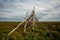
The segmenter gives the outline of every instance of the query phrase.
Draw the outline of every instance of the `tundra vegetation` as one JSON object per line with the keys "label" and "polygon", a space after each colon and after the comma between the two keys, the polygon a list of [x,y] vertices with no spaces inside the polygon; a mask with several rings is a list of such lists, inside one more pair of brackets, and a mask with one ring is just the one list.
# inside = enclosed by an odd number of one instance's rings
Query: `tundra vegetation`
{"label": "tundra vegetation", "polygon": [[10,35],[7,34],[12,31],[20,22],[0,22],[0,40],[60,40],[60,22],[37,22],[36,25],[38,25],[34,27],[34,30],[32,30],[32,27],[28,28],[29,25],[30,27],[30,24],[27,25],[27,28],[25,34],[23,30],[24,30],[24,26],[23,28],[24,24],[22,25]]}

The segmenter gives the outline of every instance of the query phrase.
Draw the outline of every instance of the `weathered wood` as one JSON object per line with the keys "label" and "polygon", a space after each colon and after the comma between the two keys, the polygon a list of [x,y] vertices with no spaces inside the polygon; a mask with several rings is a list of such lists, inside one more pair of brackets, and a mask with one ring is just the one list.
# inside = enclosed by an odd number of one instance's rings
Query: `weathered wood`
{"label": "weathered wood", "polygon": [[22,22],[15,28],[7,35],[9,35],[15,31],[21,24],[25,22],[24,20],[23,22]]}
{"label": "weathered wood", "polygon": [[34,30],[34,26],[38,26],[35,24],[35,20],[37,20],[35,13],[35,5],[32,11],[31,15],[27,16],[28,12],[26,15],[26,20],[22,22],[15,28],[7,35],[9,35],[14,32],[17,28],[25,22],[27,23],[24,25],[24,34],[26,31],[26,27],[29,21],[33,23],[31,25]]}
{"label": "weathered wood", "polygon": [[24,27],[24,34],[26,32],[26,28],[28,21],[27,21]]}
{"label": "weathered wood", "polygon": [[33,19],[33,30],[34,30],[35,18],[35,5],[34,8],[32,12],[33,14],[32,13],[33,17],[32,16]]}

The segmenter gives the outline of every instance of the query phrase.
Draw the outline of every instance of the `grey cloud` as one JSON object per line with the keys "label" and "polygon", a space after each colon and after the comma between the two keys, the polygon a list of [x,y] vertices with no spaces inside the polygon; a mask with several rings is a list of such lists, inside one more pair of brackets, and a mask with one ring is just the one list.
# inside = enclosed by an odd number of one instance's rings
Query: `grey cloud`
{"label": "grey cloud", "polygon": [[[39,20],[46,21],[60,21],[60,2],[55,2],[58,0],[54,1],[51,3],[50,3],[49,7],[45,10],[42,11],[42,13],[46,13],[47,15],[41,17],[43,18]],[[54,2],[56,3],[53,3]],[[50,5],[51,5],[51,6],[50,7]]]}
{"label": "grey cloud", "polygon": [[[40,19],[39,20],[43,20],[43,21],[52,21],[52,20],[55,20],[57,21],[60,20],[60,12],[59,12],[60,11],[60,2],[58,2],[59,0],[28,0],[27,2],[26,0],[20,0],[20,3],[19,2],[18,3],[17,2],[15,3],[15,2],[10,3],[10,2],[7,2],[5,1],[5,2],[0,2],[0,20],[5,20],[6,21],[6,20],[15,20],[15,21],[18,21],[18,20],[23,20],[23,18],[21,18],[22,17],[25,16],[26,12],[29,11],[30,9],[24,9],[24,7],[27,7],[26,4],[24,4],[26,2],[27,4],[30,3],[30,4],[34,4],[36,2],[37,3],[38,2],[38,4],[40,5],[39,3],[41,2],[43,5],[40,6],[44,6],[44,8],[47,8],[42,11],[38,11],[36,14],[37,14],[38,17],[40,17]],[[23,3],[22,5],[21,3]],[[34,1],[36,1],[34,2]],[[8,0],[9,1],[9,0]],[[11,1],[12,1],[12,0]],[[13,0],[14,1],[14,0]],[[15,1],[16,1],[16,0]],[[49,2],[49,3],[48,3]],[[38,6],[38,5],[37,5]],[[29,7],[29,6],[28,6]],[[8,17],[8,18],[7,17]],[[10,18],[9,18],[10,17]]]}

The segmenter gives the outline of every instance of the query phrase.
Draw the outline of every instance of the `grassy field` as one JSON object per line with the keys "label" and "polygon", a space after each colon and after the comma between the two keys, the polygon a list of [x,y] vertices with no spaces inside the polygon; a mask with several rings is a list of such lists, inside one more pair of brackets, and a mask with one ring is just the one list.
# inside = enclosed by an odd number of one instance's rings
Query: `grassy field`
{"label": "grassy field", "polygon": [[[60,22],[41,22],[35,23],[38,25],[36,26],[35,27],[33,31],[31,26],[31,28],[28,28],[27,26],[27,30],[25,34],[23,31],[23,26],[24,24],[21,26],[10,35],[7,34],[16,27],[19,23],[20,22],[0,22],[0,40],[60,40]],[[29,24],[28,26],[30,26]]]}

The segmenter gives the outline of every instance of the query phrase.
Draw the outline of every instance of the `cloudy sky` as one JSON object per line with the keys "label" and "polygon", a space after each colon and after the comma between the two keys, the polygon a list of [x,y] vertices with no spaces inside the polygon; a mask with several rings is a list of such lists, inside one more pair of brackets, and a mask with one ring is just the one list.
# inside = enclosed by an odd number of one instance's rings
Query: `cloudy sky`
{"label": "cloudy sky", "polygon": [[23,21],[25,16],[26,16],[26,12],[29,12],[30,13],[33,8],[34,5],[35,7],[35,12],[37,13],[35,13],[37,16],[40,22],[41,21],[60,21],[60,0],[0,0],[0,21]]}

